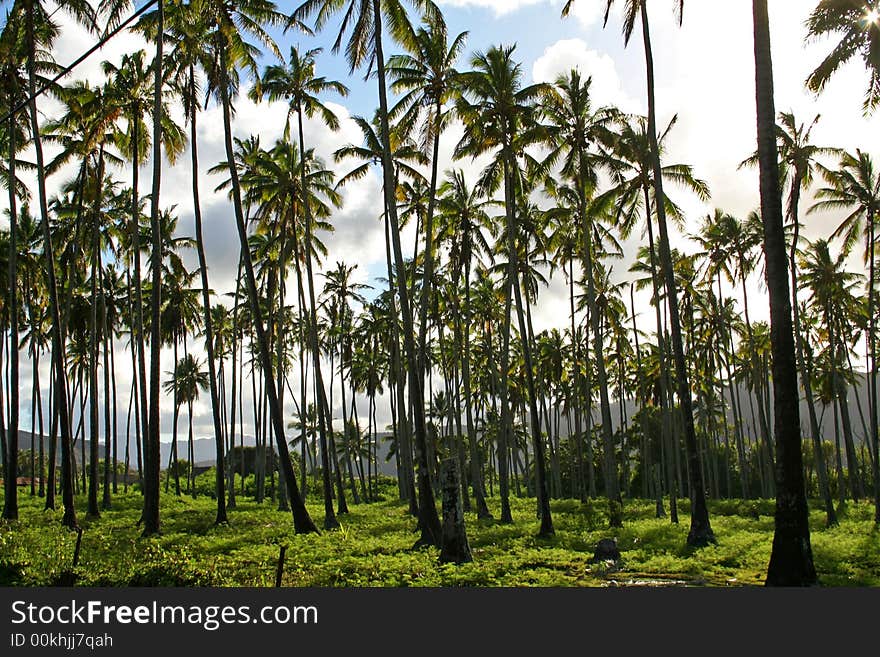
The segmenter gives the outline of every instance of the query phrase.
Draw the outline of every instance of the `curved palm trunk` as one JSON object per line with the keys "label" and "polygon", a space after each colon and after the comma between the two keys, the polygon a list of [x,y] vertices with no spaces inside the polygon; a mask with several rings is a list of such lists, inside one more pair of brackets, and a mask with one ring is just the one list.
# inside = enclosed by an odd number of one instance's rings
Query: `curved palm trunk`
{"label": "curved palm trunk", "polygon": [[640,7],[647,73],[648,91],[648,128],[652,157],[657,216],[660,235],[660,258],[667,290],[674,357],[679,399],[682,414],[690,480],[691,512],[691,523],[687,541],[690,546],[703,546],[716,541],[711,528],[701,473],[699,454],[696,441],[691,394],[683,347],[677,294],[668,236],[665,209],[665,198],[662,187],[662,174],[656,128],[656,112],[654,86],[654,69],[646,2],[642,0]]}
{"label": "curved palm trunk", "polygon": [[760,184],[767,286],[770,298],[771,334],[777,462],[776,468],[777,486],[775,532],[766,585],[810,585],[816,582],[811,549],[806,498],[804,488],[795,353],[786,262],[785,241],[780,192],[773,92],[773,78],[768,17],[766,0],[753,0],[753,12],[758,148],[760,167]]}
{"label": "curved palm trunk", "polygon": [[36,51],[34,17],[34,0],[29,0],[27,5],[26,24],[28,48],[29,108],[31,128],[34,144],[38,189],[38,197],[43,237],[43,247],[49,296],[51,323],[55,404],[57,408],[61,441],[62,485],[62,494],[64,509],[62,524],[71,529],[77,527],[73,490],[73,478],[70,466],[71,458],[71,430],[66,385],[65,353],[62,336],[62,328],[59,307],[54,253],[48,215],[44,160],[36,106]]}
{"label": "curved palm trunk", "polygon": [[224,136],[227,164],[230,172],[234,211],[245,272],[247,289],[257,340],[258,351],[264,375],[272,425],[290,502],[295,530],[298,533],[318,532],[299,493],[296,476],[291,463],[283,426],[283,419],[272,372],[272,361],[266,336],[261,309],[259,305],[254,269],[250,254],[242,205],[240,183],[233,150],[231,118],[231,104],[229,96],[229,83],[227,71],[227,55],[225,47],[221,46],[221,71],[222,77],[220,88],[224,127]]}
{"label": "curved palm trunk", "polygon": [[217,507],[215,524],[222,524],[228,522],[226,507],[224,450],[223,430],[220,415],[220,404],[217,386],[214,346],[214,334],[211,313],[210,298],[200,202],[198,175],[197,112],[194,84],[194,71],[192,65],[189,72],[190,82],[190,136],[192,187],[196,242],[202,289],[202,300],[204,316],[205,344],[207,355],[212,415],[215,437],[216,479],[215,483]]}
{"label": "curved palm trunk", "polygon": [[374,19],[374,32],[380,103],[380,135],[382,143],[383,187],[386,209],[388,214],[396,269],[400,275],[396,276],[404,334],[404,348],[407,360],[408,379],[418,459],[418,472],[419,508],[421,536],[419,543],[440,546],[441,528],[433,494],[427,460],[427,435],[424,404],[415,342],[413,334],[413,316],[409,295],[403,275],[404,267],[395,197],[394,167],[391,155],[387,97],[382,39],[382,18],[379,0],[372,0]]}

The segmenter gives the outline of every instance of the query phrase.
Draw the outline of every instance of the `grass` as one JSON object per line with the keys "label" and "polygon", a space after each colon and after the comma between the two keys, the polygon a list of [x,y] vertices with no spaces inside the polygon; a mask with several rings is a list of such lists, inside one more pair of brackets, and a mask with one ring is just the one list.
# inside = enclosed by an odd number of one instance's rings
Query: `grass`
{"label": "grass", "polygon": [[[415,521],[388,487],[385,501],[350,506],[351,514],[340,517],[341,529],[316,535],[294,535],[290,514],[276,511],[274,503],[240,499],[228,526],[213,526],[213,499],[166,496],[162,499],[162,535],[144,540],[137,525],[142,497],[136,492],[114,498],[112,510],[103,512],[99,520],[84,517],[85,499],[77,499],[83,533],[81,555],[75,574],[79,586],[273,586],[279,545],[287,545],[284,586],[485,586],[566,586],[668,585],[745,586],[763,584],[773,536],[773,501],[710,501],[711,521],[719,544],[695,551],[685,546],[688,527],[687,500],[680,501],[681,525],[655,518],[653,501],[627,500],[624,510],[624,527],[610,531],[603,501],[555,500],[551,505],[556,532],[553,538],[539,539],[534,499],[512,499],[514,523],[506,525],[467,514],[467,529],[474,562],[460,566],[439,564],[437,549],[411,549],[417,537]],[[0,523],[0,585],[42,586],[58,584],[70,569],[77,535],[60,526],[61,511],[42,511],[42,499],[20,495],[20,521]],[[839,527],[825,529],[823,513],[817,504],[811,511],[812,546],[822,586],[880,586],[880,541],[873,523],[873,506],[865,502],[842,507]],[[623,557],[617,567],[590,563],[598,539],[616,537]],[[319,499],[309,498],[309,510],[319,527],[323,510]],[[499,516],[498,499],[488,501],[495,518]]]}

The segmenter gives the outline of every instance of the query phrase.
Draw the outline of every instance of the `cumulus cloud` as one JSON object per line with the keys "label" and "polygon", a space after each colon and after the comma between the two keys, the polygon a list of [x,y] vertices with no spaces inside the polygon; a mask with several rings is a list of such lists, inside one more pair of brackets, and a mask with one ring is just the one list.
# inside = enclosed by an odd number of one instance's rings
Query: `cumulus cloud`
{"label": "cumulus cloud", "polygon": [[586,42],[578,38],[560,40],[547,47],[542,54],[532,65],[532,77],[535,82],[553,82],[559,75],[566,75],[571,69],[577,69],[583,76],[592,78],[591,93],[596,106],[613,105],[628,113],[641,111],[642,102],[632,97],[624,89],[614,61],[608,54],[589,48]]}

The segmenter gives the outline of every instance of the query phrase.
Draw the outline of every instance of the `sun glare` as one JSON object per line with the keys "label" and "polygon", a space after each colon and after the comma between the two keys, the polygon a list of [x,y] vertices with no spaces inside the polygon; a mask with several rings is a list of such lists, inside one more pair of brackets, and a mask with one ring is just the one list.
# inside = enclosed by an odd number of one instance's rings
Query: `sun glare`
{"label": "sun glare", "polygon": [[865,13],[865,20],[869,23],[878,23],[880,20],[880,9],[875,8]]}

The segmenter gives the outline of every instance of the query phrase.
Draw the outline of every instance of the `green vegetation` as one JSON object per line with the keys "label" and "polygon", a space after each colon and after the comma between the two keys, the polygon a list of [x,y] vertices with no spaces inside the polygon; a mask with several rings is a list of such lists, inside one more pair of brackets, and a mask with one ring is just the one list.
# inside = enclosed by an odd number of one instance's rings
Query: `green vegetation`
{"label": "green vegetation", "polygon": [[[436,549],[411,549],[418,536],[415,520],[387,486],[381,502],[352,506],[350,514],[340,516],[341,530],[319,534],[295,535],[288,514],[276,511],[271,501],[260,505],[244,498],[230,513],[230,525],[214,526],[211,497],[163,497],[163,534],[145,539],[136,523],[143,502],[138,492],[114,497],[114,508],[96,522],[84,517],[81,556],[76,572],[78,586],[273,586],[280,544],[286,546],[284,586],[549,586],[682,585],[734,586],[763,584],[773,536],[773,500],[729,500],[708,502],[719,544],[698,550],[686,547],[688,502],[680,501],[681,524],[673,525],[666,518],[655,519],[653,501],[628,500],[624,507],[624,527],[608,530],[607,503],[552,500],[556,536],[539,539],[534,498],[511,498],[514,525],[504,525],[468,514],[468,531],[475,562],[459,566],[438,564]],[[0,585],[52,586],[70,566],[77,535],[60,525],[60,512],[43,512],[39,499],[22,495],[20,522],[0,524]],[[850,504],[839,510],[840,526],[826,530],[820,503],[811,504],[811,538],[821,586],[874,586],[880,584],[880,548],[870,503]],[[622,558],[618,568],[590,563],[598,539],[617,536]],[[497,497],[486,500],[497,519],[500,503]],[[309,497],[310,513],[320,510],[320,497]]]}

